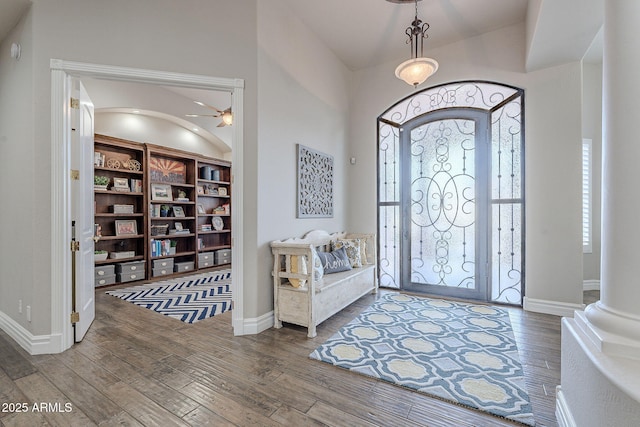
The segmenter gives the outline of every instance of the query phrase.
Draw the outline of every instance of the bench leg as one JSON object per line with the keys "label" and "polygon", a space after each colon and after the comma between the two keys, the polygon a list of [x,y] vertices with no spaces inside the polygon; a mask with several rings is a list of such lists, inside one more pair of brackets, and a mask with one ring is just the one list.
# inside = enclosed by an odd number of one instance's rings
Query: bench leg
{"label": "bench leg", "polygon": [[275,318],[274,319],[274,327],[275,329],[279,329],[282,328],[282,323],[279,319]]}
{"label": "bench leg", "polygon": [[314,325],[312,325],[308,327],[308,338],[313,338],[317,336],[316,330],[316,326]]}

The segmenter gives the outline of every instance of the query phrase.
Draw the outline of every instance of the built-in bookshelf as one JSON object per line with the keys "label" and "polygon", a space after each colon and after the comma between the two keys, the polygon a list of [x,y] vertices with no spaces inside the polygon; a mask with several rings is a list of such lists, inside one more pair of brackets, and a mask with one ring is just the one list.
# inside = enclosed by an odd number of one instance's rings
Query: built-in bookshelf
{"label": "built-in bookshelf", "polygon": [[100,135],[96,135],[94,145],[94,196],[95,236],[96,266],[142,260],[146,258],[146,242],[145,237],[146,219],[146,207],[144,189],[144,178],[145,152],[143,145],[124,140]]}
{"label": "built-in bookshelf", "polygon": [[95,134],[95,148],[94,169],[97,182],[109,181],[105,187],[94,186],[95,199],[96,251],[106,252],[106,259],[100,261],[96,252],[96,280],[100,279],[100,286],[134,280],[120,271],[135,269],[135,280],[146,280],[164,276],[180,275],[204,268],[217,268],[230,264],[231,232],[231,163],[223,160],[199,156],[194,154],[151,144],[144,144]]}
{"label": "built-in bookshelf", "polygon": [[196,192],[197,240],[199,253],[231,249],[231,163],[217,160],[201,158],[197,160],[198,175]]}
{"label": "built-in bookshelf", "polygon": [[160,276],[174,273],[162,268],[163,260],[167,260],[174,265],[192,265],[191,270],[195,269],[196,248],[195,229],[195,158],[187,156],[183,153],[159,147],[147,145],[147,152],[149,184],[148,192],[150,208],[148,237],[149,235],[150,254],[148,267],[152,277]]}

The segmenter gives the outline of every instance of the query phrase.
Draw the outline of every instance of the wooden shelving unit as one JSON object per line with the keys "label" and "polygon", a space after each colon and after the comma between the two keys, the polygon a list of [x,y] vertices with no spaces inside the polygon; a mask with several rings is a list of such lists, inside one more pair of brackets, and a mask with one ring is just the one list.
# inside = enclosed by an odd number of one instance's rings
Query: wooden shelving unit
{"label": "wooden shelving unit", "polygon": [[198,173],[197,186],[197,226],[198,248],[199,253],[212,252],[231,249],[231,163],[215,159],[197,158]]}
{"label": "wooden shelving unit", "polygon": [[[95,189],[95,221],[103,236],[96,244],[96,250],[105,250],[110,253],[132,251],[134,255],[126,258],[95,261],[97,278],[98,271],[108,265],[138,261],[144,261],[144,280],[165,276],[185,274],[195,270],[222,266],[230,264],[231,232],[231,163],[151,144],[143,144],[95,134],[95,151],[100,154],[96,156],[95,175],[109,177],[108,189]],[[127,221],[125,225],[135,224],[135,229],[128,228],[129,234],[116,233],[117,221]],[[131,187],[128,191],[115,191],[114,178],[119,179],[121,186],[125,178]],[[126,205],[134,208],[128,213],[114,213],[113,205]],[[132,159],[140,165],[138,171],[128,163]],[[131,186],[132,180],[137,180],[138,187]],[[220,262],[216,263],[214,258],[219,258]]]}
{"label": "wooden shelving unit", "polygon": [[[94,188],[94,198],[96,233],[100,238],[95,244],[95,251],[107,251],[110,255],[119,252],[132,252],[133,256],[118,259],[108,258],[104,260],[95,261],[96,266],[104,266],[119,263],[144,260],[147,255],[147,247],[145,237],[145,226],[146,209],[145,196],[142,190],[144,185],[144,175],[145,153],[143,145],[120,139],[99,135],[95,135],[94,152],[99,153],[94,160],[94,175],[108,178],[107,190]],[[135,229],[125,229],[133,234],[121,234],[117,229],[117,224],[121,222],[135,224]],[[114,206],[131,206],[131,213],[114,213]],[[116,191],[116,181],[123,185],[126,181],[126,187],[119,188],[126,191]],[[138,183],[138,187],[132,184],[135,179]]]}

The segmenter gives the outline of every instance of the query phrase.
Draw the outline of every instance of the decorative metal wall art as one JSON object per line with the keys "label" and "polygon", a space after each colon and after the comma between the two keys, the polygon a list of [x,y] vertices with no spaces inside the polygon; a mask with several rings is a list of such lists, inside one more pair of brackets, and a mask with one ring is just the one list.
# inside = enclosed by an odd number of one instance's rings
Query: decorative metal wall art
{"label": "decorative metal wall art", "polygon": [[297,154],[298,162],[297,169],[298,173],[297,192],[297,218],[305,218],[333,217],[333,179],[334,161],[332,156],[323,153],[304,146],[297,143]]}

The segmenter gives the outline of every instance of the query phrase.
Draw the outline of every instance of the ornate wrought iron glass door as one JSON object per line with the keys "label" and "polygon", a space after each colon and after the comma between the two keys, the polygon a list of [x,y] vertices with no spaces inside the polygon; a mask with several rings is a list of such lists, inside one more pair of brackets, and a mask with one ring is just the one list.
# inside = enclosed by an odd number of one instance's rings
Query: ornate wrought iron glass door
{"label": "ornate wrought iron glass door", "polygon": [[403,210],[403,261],[402,265],[403,289],[466,298],[487,299],[486,258],[487,237],[486,228],[486,209],[488,196],[486,160],[488,156],[487,129],[487,114],[470,110],[459,110],[433,113],[415,122],[410,122],[400,130],[404,166],[402,204]]}
{"label": "ornate wrought iron glass door", "polygon": [[524,91],[515,87],[484,81],[462,81],[435,86],[413,94],[399,101],[378,117],[378,232],[379,282],[382,287],[441,294],[492,301],[507,304],[522,305],[525,284],[524,157]]}

